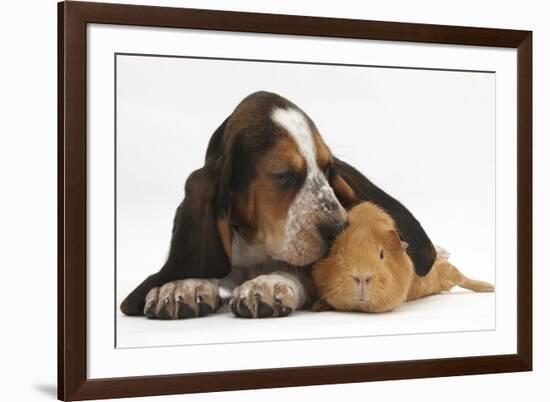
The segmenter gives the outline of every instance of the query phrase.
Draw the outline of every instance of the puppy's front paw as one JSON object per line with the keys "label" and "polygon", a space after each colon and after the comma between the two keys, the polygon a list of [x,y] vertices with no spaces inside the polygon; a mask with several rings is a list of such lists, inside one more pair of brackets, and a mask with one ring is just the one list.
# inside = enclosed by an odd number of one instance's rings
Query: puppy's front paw
{"label": "puppy's front paw", "polygon": [[217,310],[221,304],[221,299],[216,281],[200,279],[186,279],[166,283],[162,286],[151,289],[146,296],[144,311],[144,315],[149,318],[170,319],[178,319],[198,317],[209,314]]}
{"label": "puppy's front paw", "polygon": [[238,287],[234,289],[230,303],[231,309],[235,316],[239,317],[248,318],[283,317],[288,315],[294,310],[298,308],[303,301],[303,290],[300,284],[294,280],[283,275],[275,274],[261,275],[244,283]]}

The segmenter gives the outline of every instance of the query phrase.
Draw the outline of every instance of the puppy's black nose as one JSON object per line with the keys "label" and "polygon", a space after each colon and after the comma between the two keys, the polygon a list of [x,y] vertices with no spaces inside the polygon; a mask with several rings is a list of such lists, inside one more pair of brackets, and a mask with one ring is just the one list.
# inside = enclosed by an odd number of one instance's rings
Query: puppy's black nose
{"label": "puppy's black nose", "polygon": [[334,223],[327,223],[319,225],[319,231],[322,238],[327,242],[332,242],[337,236],[339,234],[345,229],[347,225],[347,220],[342,222]]}

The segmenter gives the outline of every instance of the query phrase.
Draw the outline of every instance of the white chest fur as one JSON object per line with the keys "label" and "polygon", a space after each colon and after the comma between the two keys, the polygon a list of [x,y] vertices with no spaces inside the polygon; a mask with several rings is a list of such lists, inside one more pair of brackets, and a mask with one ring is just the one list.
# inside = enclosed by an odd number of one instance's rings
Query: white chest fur
{"label": "white chest fur", "polygon": [[233,231],[232,240],[232,266],[250,267],[252,266],[264,264],[269,257],[264,246],[256,244],[249,245],[237,232]]}

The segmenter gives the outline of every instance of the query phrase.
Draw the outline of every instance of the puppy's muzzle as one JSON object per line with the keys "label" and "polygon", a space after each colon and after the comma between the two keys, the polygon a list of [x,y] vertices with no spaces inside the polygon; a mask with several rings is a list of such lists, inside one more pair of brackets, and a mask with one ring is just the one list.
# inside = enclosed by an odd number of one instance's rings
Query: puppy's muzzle
{"label": "puppy's muzzle", "polygon": [[336,223],[330,222],[332,223],[324,223],[319,226],[319,232],[322,238],[327,244],[331,244],[335,239],[348,225],[348,221],[344,220]]}

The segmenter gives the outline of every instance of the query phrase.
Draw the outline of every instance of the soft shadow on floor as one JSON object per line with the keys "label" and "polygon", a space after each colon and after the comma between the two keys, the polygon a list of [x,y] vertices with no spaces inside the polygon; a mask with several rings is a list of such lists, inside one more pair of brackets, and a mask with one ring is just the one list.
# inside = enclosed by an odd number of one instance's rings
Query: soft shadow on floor
{"label": "soft shadow on floor", "polygon": [[42,393],[55,399],[57,399],[57,386],[52,384],[35,384],[34,388]]}

